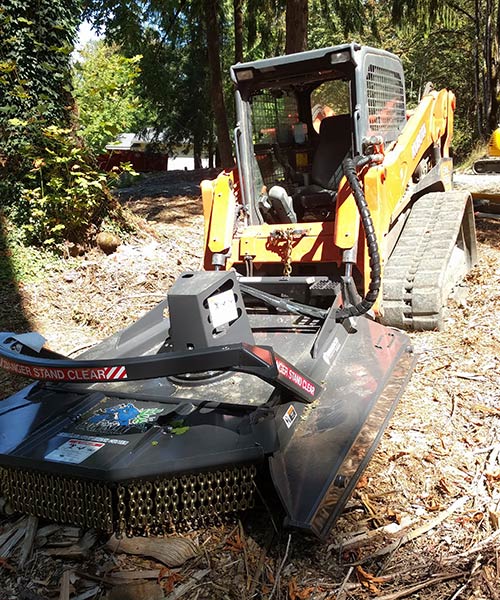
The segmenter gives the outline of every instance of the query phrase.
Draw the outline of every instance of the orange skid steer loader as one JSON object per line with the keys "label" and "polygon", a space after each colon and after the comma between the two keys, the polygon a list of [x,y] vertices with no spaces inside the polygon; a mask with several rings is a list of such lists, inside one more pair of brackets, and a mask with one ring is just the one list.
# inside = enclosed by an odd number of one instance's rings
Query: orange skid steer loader
{"label": "orange skid steer loader", "polygon": [[[351,273],[361,295],[370,294],[372,311],[381,322],[406,329],[442,329],[446,302],[477,258],[472,203],[468,192],[452,191],[452,162],[449,151],[453,130],[454,94],[447,89],[426,94],[411,115],[407,117],[403,69],[398,57],[381,50],[352,44],[237,65],[230,70],[235,83],[238,124],[236,130],[236,168],[202,184],[205,221],[205,269],[236,269],[244,285],[321,306],[330,304],[346,272]],[[373,259],[378,252],[377,294],[373,294]],[[317,126],[317,106],[328,107],[329,113]],[[363,196],[363,211],[356,196]]]}

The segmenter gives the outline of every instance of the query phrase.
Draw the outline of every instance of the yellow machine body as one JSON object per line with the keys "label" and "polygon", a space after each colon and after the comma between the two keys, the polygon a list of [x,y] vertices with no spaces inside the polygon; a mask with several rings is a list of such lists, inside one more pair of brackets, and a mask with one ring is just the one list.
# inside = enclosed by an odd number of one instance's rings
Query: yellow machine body
{"label": "yellow machine body", "polygon": [[[423,98],[408,120],[398,139],[386,149],[381,164],[365,169],[361,174],[366,198],[373,220],[383,266],[397,241],[390,234],[393,226],[412,200],[410,189],[415,171],[430,148],[437,144],[441,148],[440,174],[443,190],[450,190],[452,185],[452,163],[449,157],[449,149],[453,131],[454,93],[444,89],[431,92]],[[243,219],[235,224],[235,218],[241,205],[237,190],[238,172],[237,168],[220,174],[214,181],[203,181],[202,192],[205,226],[205,269],[212,269],[212,256],[216,253],[226,252],[228,256],[225,268],[243,267],[249,257],[257,270],[265,270],[268,265],[284,265],[287,241],[285,235],[278,237],[276,231],[285,233],[291,229],[290,223],[246,225]],[[351,192],[344,177],[339,184],[334,221],[298,223],[293,225],[290,258],[293,272],[298,265],[300,272],[322,274],[333,262],[340,268],[343,250],[352,247],[358,238],[362,239],[359,215]],[[357,265],[365,286],[370,278],[365,245],[358,249]]]}

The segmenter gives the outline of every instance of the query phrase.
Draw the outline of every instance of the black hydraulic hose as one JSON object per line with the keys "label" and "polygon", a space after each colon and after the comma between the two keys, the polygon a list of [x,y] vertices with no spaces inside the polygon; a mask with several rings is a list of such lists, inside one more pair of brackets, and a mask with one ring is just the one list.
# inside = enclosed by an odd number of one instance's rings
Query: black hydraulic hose
{"label": "black hydraulic hose", "polygon": [[367,312],[374,304],[378,296],[381,285],[381,264],[377,241],[372,219],[357,172],[357,168],[366,164],[371,161],[372,157],[361,157],[356,160],[347,157],[343,162],[343,170],[350,186],[360,215],[366,239],[369,258],[370,272],[370,283],[365,297],[358,303],[352,306],[344,307],[336,312],[336,320],[342,319],[353,316],[358,316]]}
{"label": "black hydraulic hose", "polygon": [[240,284],[240,288],[243,293],[252,296],[277,309],[294,314],[298,314],[317,319],[325,319],[327,315],[328,311],[324,309],[302,304],[285,298],[281,298],[244,284]]}
{"label": "black hydraulic hose", "polygon": [[[378,296],[381,285],[381,267],[377,241],[372,219],[356,169],[378,159],[378,155],[357,157],[356,161],[347,157],[343,162],[343,170],[351,188],[361,219],[367,242],[368,252],[370,260],[370,282],[368,290],[365,296],[359,303],[336,310],[335,319],[337,321],[354,316],[359,316],[365,313],[372,307]],[[255,297],[279,310],[321,319],[327,318],[329,311],[295,302],[284,298],[279,298],[273,295],[246,285],[241,284],[241,291],[246,294]]]}

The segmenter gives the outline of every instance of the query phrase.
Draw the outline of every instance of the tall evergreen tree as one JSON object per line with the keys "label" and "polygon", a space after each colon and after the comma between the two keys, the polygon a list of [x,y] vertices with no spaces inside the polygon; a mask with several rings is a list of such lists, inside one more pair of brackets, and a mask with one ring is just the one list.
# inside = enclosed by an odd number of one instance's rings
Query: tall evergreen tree
{"label": "tall evergreen tree", "polygon": [[391,0],[394,23],[401,24],[409,20],[415,25],[423,26],[430,32],[446,28],[449,34],[446,52],[451,55],[456,51],[454,32],[457,28],[457,24],[464,24],[460,27],[470,41],[474,67],[474,79],[466,83],[474,89],[476,114],[476,131],[479,136],[488,135],[498,124],[500,117],[499,103],[500,89],[500,0]]}

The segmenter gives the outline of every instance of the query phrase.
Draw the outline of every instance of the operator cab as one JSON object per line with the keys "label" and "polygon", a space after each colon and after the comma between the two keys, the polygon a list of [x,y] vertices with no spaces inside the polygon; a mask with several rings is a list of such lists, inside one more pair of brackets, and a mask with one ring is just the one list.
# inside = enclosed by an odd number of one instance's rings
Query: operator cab
{"label": "operator cab", "polygon": [[342,163],[345,158],[360,155],[374,134],[382,137],[384,144],[395,140],[406,120],[403,73],[400,61],[387,52],[354,44],[340,46],[232,66],[232,77],[237,86],[236,99],[238,125],[236,132],[236,145],[244,205],[247,209],[250,224],[267,223],[322,222],[334,220],[337,193],[343,177]]}

